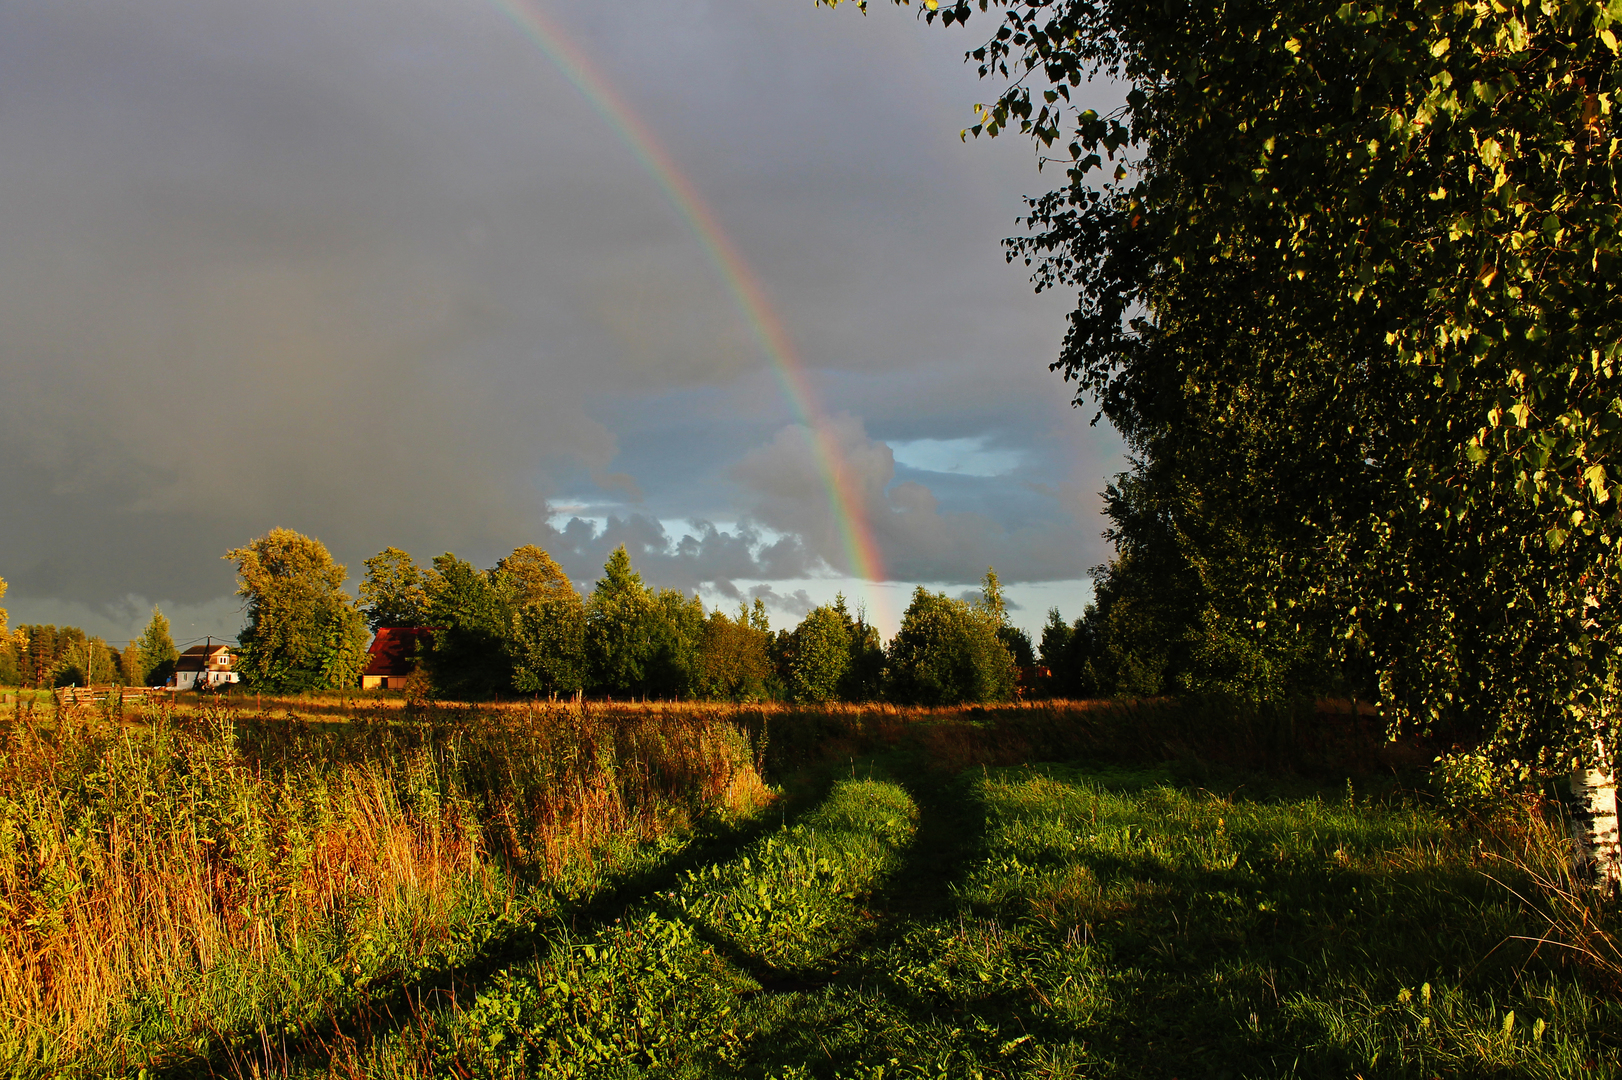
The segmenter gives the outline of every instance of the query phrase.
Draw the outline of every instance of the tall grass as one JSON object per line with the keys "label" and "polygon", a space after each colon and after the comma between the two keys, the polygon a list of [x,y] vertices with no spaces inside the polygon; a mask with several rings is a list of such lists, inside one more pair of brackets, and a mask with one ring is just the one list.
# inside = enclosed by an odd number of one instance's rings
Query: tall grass
{"label": "tall grass", "polygon": [[246,716],[217,707],[178,715],[161,708],[127,724],[90,709],[57,714],[52,724],[20,720],[0,729],[0,1032],[0,1068],[11,1074],[48,1074],[64,1063],[119,1070],[198,1052],[233,1032],[290,1030],[375,987],[465,959],[478,945],[591,881],[597,857],[616,842],[659,837],[703,814],[742,810],[765,797],[748,736],[720,714],[551,709],[442,711],[379,723],[324,724]]}

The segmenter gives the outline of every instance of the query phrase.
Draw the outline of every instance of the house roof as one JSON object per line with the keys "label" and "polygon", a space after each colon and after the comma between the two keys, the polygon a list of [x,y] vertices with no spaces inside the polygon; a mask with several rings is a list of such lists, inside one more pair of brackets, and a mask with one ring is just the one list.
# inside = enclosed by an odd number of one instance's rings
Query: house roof
{"label": "house roof", "polygon": [[384,627],[378,629],[368,649],[368,663],[362,674],[366,676],[406,676],[415,669],[418,641],[426,648],[431,644],[433,629],[424,627]]}
{"label": "house roof", "polygon": [[176,662],[174,670],[182,672],[199,672],[205,670],[208,662],[223,653],[229,654],[229,646],[221,644],[213,647],[202,645],[193,646],[183,651]]}

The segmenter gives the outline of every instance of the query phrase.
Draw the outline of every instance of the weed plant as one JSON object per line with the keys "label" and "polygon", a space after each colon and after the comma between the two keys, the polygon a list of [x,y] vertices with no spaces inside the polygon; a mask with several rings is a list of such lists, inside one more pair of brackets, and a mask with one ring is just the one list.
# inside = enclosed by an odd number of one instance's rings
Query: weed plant
{"label": "weed plant", "polygon": [[672,835],[706,814],[746,811],[766,796],[746,734],[714,716],[607,713],[576,709],[445,712],[400,721],[329,724],[245,716],[219,708],[175,715],[161,708],[128,725],[94,710],[59,712],[50,725],[25,718],[0,729],[0,1015],[0,1068],[10,1075],[52,1075],[62,1068],[114,1073],[194,1057],[238,1036],[300,1030],[345,1004],[466,958],[593,887],[619,848]]}

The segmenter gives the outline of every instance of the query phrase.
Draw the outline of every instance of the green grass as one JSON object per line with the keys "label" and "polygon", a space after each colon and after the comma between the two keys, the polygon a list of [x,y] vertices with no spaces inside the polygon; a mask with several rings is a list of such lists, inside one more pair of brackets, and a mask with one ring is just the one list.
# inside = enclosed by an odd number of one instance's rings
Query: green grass
{"label": "green grass", "polygon": [[[224,717],[137,732],[100,719],[0,737],[0,890],[11,957],[96,957],[90,941],[123,967],[64,961],[41,971],[40,992],[96,988],[109,1017],[82,1009],[75,1045],[45,997],[4,1048],[8,1072],[45,1076],[530,1077],[1590,1077],[1622,1074],[1622,1011],[1562,951],[1529,943],[1544,928],[1537,891],[1512,860],[1555,855],[1548,827],[1524,813],[1481,822],[1445,817],[1427,797],[1366,781],[1321,786],[1286,768],[1264,776],[1182,753],[1153,768],[1129,765],[1128,745],[1090,766],[991,763],[1125,728],[1015,712],[980,725],[874,723],[865,757],[853,738],[819,749],[774,715],[770,737],[787,760],[775,805],[750,763],[770,758],[766,726],[692,709],[633,714],[470,711],[430,722],[311,725]],[[152,903],[191,895],[197,913],[172,948],[150,946]]]}
{"label": "green grass", "polygon": [[1498,879],[1493,839],[1400,798],[1372,801],[1345,790],[1244,800],[1173,785],[1170,772],[1041,766],[839,784],[818,808],[733,859],[687,874],[676,889],[643,898],[618,921],[580,933],[558,933],[544,954],[495,978],[469,1006],[440,1008],[338,1070],[373,1075],[911,1077],[1359,1077],[1612,1076],[1619,1070],[1619,1009],[1515,938],[1536,931],[1536,920]]}
{"label": "green grass", "polygon": [[917,809],[904,790],[891,782],[851,780],[839,783],[817,809],[729,860],[687,872],[673,889],[647,897],[612,922],[582,936],[559,927],[549,947],[533,960],[500,973],[465,1009],[452,1009],[376,1048],[359,1071],[493,1077],[665,1074],[726,1074],[745,1065],[755,1044],[747,1020],[751,997],[826,980],[836,974],[837,957],[861,945],[875,919],[862,905],[900,867],[899,854],[914,833]]}

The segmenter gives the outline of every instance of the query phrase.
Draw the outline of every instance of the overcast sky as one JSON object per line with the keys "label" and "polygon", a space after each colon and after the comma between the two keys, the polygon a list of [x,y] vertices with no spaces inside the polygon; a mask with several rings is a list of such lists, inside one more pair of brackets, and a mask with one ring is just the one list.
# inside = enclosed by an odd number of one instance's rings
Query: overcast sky
{"label": "overcast sky", "polygon": [[713,210],[793,338],[872,522],[889,582],[852,581],[805,433],[715,263],[621,136],[491,0],[21,0],[0,7],[0,566],[12,622],[72,623],[117,640],[133,636],[160,602],[181,638],[234,635],[243,623],[225,550],[281,525],[319,537],[351,568],[389,544],[427,561],[447,549],[484,567],[521,543],[541,543],[585,586],[622,541],[650,584],[698,591],[711,604],[764,594],[780,626],[842,589],[891,631],[914,583],[961,594],[994,564],[1033,631],[1052,603],[1074,618],[1087,597],[1086,568],[1107,558],[1097,493],[1123,464],[1120,441],[1049,371],[1073,297],[1037,296],[999,247],[1028,195],[1053,183],[1018,137],[960,142],[974,103],[995,95],[961,59],[993,23],[945,31],[886,4],[826,11],[805,0],[534,0],[610,80]]}

